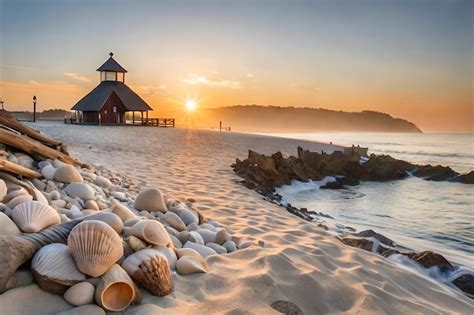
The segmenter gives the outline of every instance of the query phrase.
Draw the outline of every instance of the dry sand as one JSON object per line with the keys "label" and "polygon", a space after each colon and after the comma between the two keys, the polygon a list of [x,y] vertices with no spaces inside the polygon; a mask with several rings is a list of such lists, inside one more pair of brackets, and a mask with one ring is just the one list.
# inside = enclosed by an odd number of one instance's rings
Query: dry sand
{"label": "dry sand", "polygon": [[[209,218],[219,221],[241,240],[264,241],[264,247],[255,246],[229,254],[209,257],[210,273],[184,276],[175,275],[175,290],[170,296],[160,298],[145,293],[142,305],[130,307],[125,314],[208,314],[212,313],[243,314],[276,314],[270,305],[277,300],[285,300],[296,304],[307,314],[329,314],[348,313],[371,314],[466,314],[474,312],[472,300],[400,267],[377,255],[343,245],[335,238],[314,224],[306,222],[278,207],[263,200],[260,195],[240,185],[230,166],[236,157],[245,158],[249,148],[266,154],[280,150],[286,154],[295,154],[297,145],[303,145],[306,149],[332,151],[333,146],[294,140],[242,134],[176,129],[68,126],[60,125],[36,126],[49,135],[64,140],[77,157],[87,162],[105,166],[115,171],[125,173],[143,185],[154,186],[178,198],[191,197],[196,199],[198,208]],[[72,308],[60,298],[38,290],[35,284],[25,288],[12,290],[0,296],[0,314],[45,314]]]}

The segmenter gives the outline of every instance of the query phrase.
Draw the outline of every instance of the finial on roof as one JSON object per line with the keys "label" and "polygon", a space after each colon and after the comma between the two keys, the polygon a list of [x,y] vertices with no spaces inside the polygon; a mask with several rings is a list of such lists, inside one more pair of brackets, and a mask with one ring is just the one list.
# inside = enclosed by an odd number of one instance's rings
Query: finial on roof
{"label": "finial on roof", "polygon": [[111,52],[109,54],[111,58],[113,56],[113,52]]}

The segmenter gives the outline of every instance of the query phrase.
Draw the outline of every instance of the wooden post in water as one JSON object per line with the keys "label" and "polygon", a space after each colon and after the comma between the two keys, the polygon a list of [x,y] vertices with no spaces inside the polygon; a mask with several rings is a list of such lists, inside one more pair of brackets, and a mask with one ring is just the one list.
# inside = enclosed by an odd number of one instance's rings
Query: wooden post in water
{"label": "wooden post in water", "polygon": [[222,131],[222,121],[220,121],[219,131]]}

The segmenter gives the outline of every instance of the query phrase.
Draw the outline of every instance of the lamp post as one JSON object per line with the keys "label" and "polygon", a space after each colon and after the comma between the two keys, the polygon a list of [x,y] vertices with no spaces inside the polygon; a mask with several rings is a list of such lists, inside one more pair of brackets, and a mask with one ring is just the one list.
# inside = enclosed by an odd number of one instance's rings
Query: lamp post
{"label": "lamp post", "polygon": [[33,122],[36,122],[36,107],[37,99],[35,95],[33,97]]}

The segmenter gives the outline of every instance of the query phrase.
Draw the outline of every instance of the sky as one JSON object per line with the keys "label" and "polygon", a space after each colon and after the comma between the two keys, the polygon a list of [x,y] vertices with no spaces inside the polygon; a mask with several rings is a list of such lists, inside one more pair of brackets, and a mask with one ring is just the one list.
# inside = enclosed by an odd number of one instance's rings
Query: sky
{"label": "sky", "polygon": [[272,0],[237,1],[223,0],[219,1],[63,0],[0,0],[0,96],[9,110],[30,110],[32,95],[38,96],[38,109],[59,108],[68,109],[99,83],[99,73],[95,71],[108,57],[108,53],[112,51],[116,60],[127,69],[126,82],[154,108],[156,116],[165,116],[183,108],[187,99],[196,99],[199,108],[246,104],[313,107],[347,111],[376,110],[412,121],[425,131],[438,132],[474,132],[474,109],[473,92],[474,56],[473,29],[474,1],[440,0],[366,0],[286,1]]}

